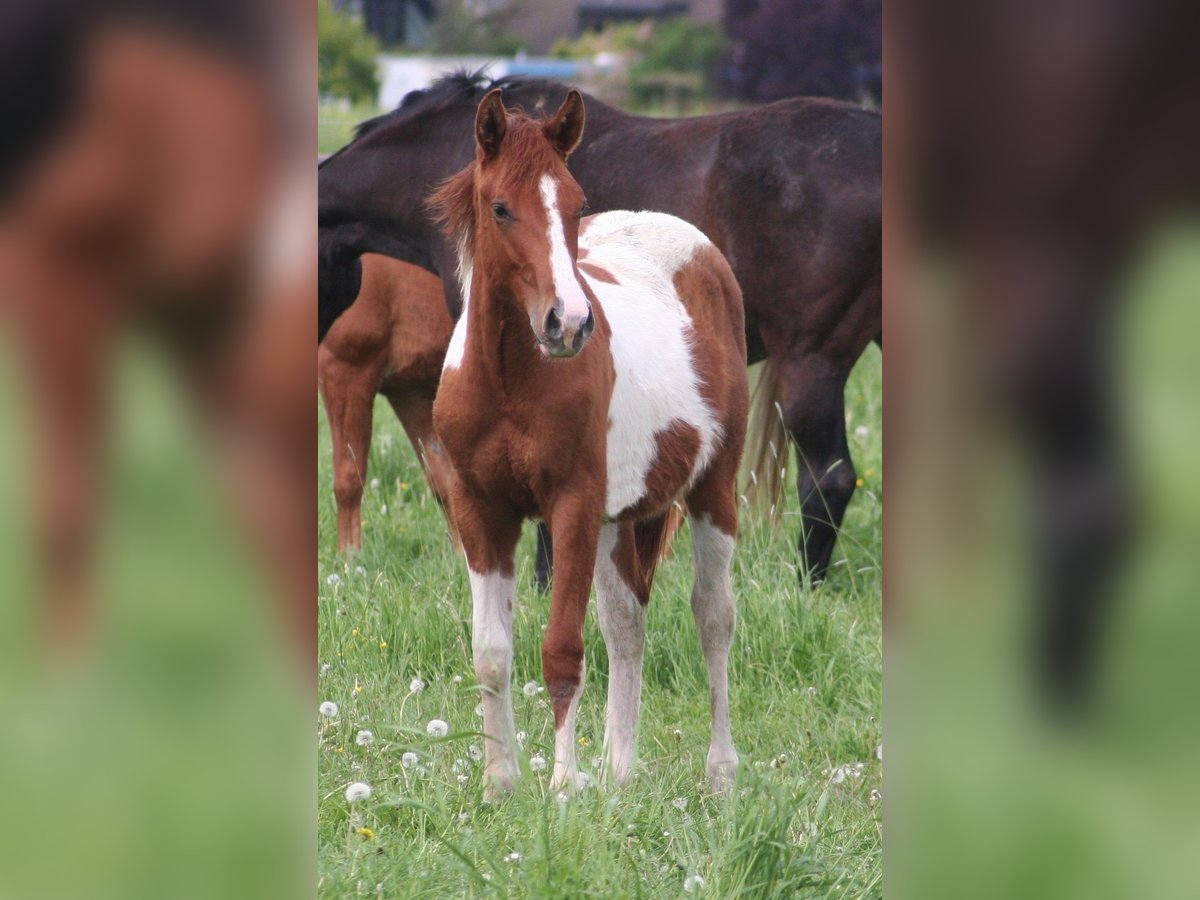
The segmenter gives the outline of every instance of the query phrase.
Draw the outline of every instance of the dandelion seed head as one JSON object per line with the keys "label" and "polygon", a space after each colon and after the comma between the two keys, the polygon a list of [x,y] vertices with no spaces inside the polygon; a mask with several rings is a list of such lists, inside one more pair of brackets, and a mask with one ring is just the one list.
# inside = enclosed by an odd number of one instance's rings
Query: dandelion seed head
{"label": "dandelion seed head", "polygon": [[533,697],[540,693],[541,689],[537,682],[531,681],[525,684],[522,689],[524,694],[529,697]]}
{"label": "dandelion seed head", "polygon": [[697,874],[694,874],[687,877],[684,882],[683,888],[685,892],[690,893],[702,890],[705,886],[705,881],[703,877]]}
{"label": "dandelion seed head", "polygon": [[509,863],[515,863],[520,861],[522,857],[519,852],[514,851],[508,854],[504,857],[504,860]]}
{"label": "dandelion seed head", "polygon": [[547,760],[543,755],[539,754],[530,758],[529,762],[531,770],[537,772],[544,771],[547,766]]}
{"label": "dandelion seed head", "polygon": [[382,504],[380,508],[380,512],[383,516],[388,514],[388,508],[387,504]]}
{"label": "dandelion seed head", "polygon": [[463,676],[457,674],[452,677],[452,683],[456,684],[460,684],[463,680]]}
{"label": "dandelion seed head", "polygon": [[477,704],[474,710],[475,715],[479,717],[483,717],[483,708],[482,704]]}
{"label": "dandelion seed head", "polygon": [[475,743],[468,746],[468,754],[472,760],[479,761],[482,757],[482,751]]}
{"label": "dandelion seed head", "polygon": [[674,808],[678,810],[682,810],[686,809],[687,805],[687,800],[683,797],[678,797],[673,800],[671,804]]}
{"label": "dandelion seed head", "polygon": [[321,674],[327,674],[331,671],[332,667],[330,663],[324,663],[321,668]]}
{"label": "dandelion seed head", "polygon": [[319,709],[320,714],[325,717],[330,718],[337,717],[339,710],[338,705],[332,701],[325,701],[320,704]]}
{"label": "dandelion seed head", "polygon": [[349,785],[345,792],[346,800],[350,803],[360,802],[369,798],[372,794],[372,788],[367,784],[363,782],[356,782]]}
{"label": "dandelion seed head", "polygon": [[414,678],[410,683],[410,691],[413,693],[418,693],[424,690],[427,684],[420,678]]}
{"label": "dandelion seed head", "polygon": [[520,747],[524,747],[526,742],[528,738],[528,733],[524,731],[519,731],[516,735],[517,742]]}
{"label": "dandelion seed head", "polygon": [[340,584],[342,579],[338,573],[334,572],[329,574],[326,579],[326,584],[329,586],[336,586]]}
{"label": "dandelion seed head", "polygon": [[412,768],[418,764],[419,758],[415,752],[411,751],[408,751],[402,754],[401,760],[403,768]]}
{"label": "dandelion seed head", "polygon": [[360,746],[368,746],[374,742],[374,734],[369,730],[359,730],[356,735],[355,742]]}
{"label": "dandelion seed head", "polygon": [[427,725],[427,732],[430,736],[437,737],[445,737],[449,731],[449,727],[446,721],[439,719],[433,719]]}
{"label": "dandelion seed head", "polygon": [[355,569],[356,574],[363,577],[367,576],[368,570],[363,565],[358,565]]}

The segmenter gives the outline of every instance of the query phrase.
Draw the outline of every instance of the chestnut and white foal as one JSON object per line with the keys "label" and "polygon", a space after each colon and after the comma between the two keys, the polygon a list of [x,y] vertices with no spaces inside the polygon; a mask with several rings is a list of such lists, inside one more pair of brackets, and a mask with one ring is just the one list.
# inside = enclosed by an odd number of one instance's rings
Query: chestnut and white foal
{"label": "chestnut and white foal", "polygon": [[476,118],[477,160],[437,190],[430,203],[459,242],[464,308],[452,337],[434,410],[434,425],[458,475],[451,506],[468,562],[473,600],[473,657],[483,696],[487,795],[511,788],[518,774],[511,692],[514,553],[524,518],[543,517],[552,531],[554,578],[550,615],[542,650],[544,676],[553,705],[556,739],[553,787],[576,784],[575,717],[584,682],[583,624],[593,580],[610,667],[605,736],[605,777],[622,784],[631,774],[639,710],[646,607],[669,506],[684,498],[691,515],[696,577],[691,601],[710,678],[712,734],[706,769],[715,790],[729,791],[737,765],[729,718],[727,662],[736,619],[729,571],[737,525],[735,481],[744,441],[749,400],[741,293],[726,260],[699,230],[679,219],[658,213],[612,212],[584,219],[585,198],[565,162],[581,139],[585,113],[581,94],[572,90],[554,117],[540,121],[506,110],[497,89],[481,101]]}

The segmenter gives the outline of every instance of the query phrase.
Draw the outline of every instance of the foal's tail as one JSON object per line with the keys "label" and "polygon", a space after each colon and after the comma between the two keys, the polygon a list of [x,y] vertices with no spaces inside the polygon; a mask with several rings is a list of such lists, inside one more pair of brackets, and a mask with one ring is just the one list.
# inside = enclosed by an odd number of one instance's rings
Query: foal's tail
{"label": "foal's tail", "polygon": [[656,517],[639,522],[634,525],[634,541],[641,576],[642,588],[639,599],[643,606],[648,602],[650,591],[659,562],[666,556],[670,540],[678,529],[682,521],[682,511],[673,503],[669,510]]}
{"label": "foal's tail", "polygon": [[760,514],[765,513],[773,523],[778,523],[782,512],[782,497],[789,454],[789,438],[783,421],[781,384],[778,368],[771,357],[763,363],[752,397],[752,407],[745,458],[749,466],[745,476],[744,493],[750,507]]}

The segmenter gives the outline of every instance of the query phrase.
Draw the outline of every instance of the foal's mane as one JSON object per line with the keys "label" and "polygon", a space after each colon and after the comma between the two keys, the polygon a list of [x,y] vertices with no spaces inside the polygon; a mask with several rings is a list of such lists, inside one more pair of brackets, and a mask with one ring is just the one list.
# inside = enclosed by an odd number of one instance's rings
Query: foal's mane
{"label": "foal's mane", "polygon": [[[477,163],[474,159],[465,168],[441,182],[427,198],[426,206],[448,237],[457,241],[460,248],[468,249],[473,246],[475,225],[475,201],[474,180]],[[507,128],[504,139],[506,169],[510,177],[519,180],[527,180],[536,176],[538,164],[553,152],[547,141],[544,127],[551,117],[532,118],[518,108],[509,107],[507,118]]]}

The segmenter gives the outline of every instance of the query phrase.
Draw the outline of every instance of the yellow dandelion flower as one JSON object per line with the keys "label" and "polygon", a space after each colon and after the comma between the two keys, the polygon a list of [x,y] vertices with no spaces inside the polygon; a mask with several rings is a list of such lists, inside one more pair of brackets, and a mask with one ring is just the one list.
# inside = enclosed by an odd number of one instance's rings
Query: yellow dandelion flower
{"label": "yellow dandelion flower", "polygon": [[866,477],[873,477],[875,474],[875,470],[868,468],[865,473]]}
{"label": "yellow dandelion flower", "polygon": [[335,750],[336,753],[344,753],[345,751],[344,745],[342,746],[338,746]]}
{"label": "yellow dandelion flower", "polygon": [[409,484],[405,482],[400,482],[399,486],[401,490],[406,490],[409,488]]}
{"label": "yellow dandelion flower", "polygon": [[591,743],[590,739],[586,736],[581,736],[578,740],[579,746],[584,747],[588,747]]}
{"label": "yellow dandelion flower", "polygon": [[856,478],[856,487],[860,487],[859,488],[863,487],[865,482],[862,478],[858,478],[857,480]]}
{"label": "yellow dandelion flower", "polygon": [[375,837],[375,832],[369,827],[361,827],[356,830],[357,834],[361,836],[366,840],[373,840]]}
{"label": "yellow dandelion flower", "polygon": [[388,643],[385,641],[380,641],[379,645],[380,649],[385,649],[388,647]]}
{"label": "yellow dandelion flower", "polygon": [[355,637],[359,637],[361,633],[359,628],[356,627],[352,629],[351,635]]}
{"label": "yellow dandelion flower", "polygon": [[363,687],[356,677],[356,683],[353,689],[352,693],[357,696],[362,693]]}

